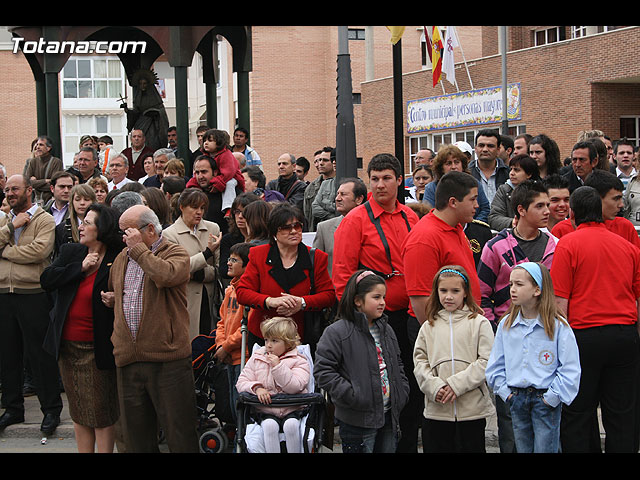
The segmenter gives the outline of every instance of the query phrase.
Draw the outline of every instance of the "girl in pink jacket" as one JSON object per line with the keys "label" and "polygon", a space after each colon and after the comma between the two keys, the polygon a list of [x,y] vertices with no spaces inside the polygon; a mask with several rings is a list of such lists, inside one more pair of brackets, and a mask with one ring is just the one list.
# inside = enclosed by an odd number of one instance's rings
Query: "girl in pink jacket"
{"label": "girl in pink jacket", "polygon": [[300,342],[296,324],[292,319],[283,317],[274,317],[262,322],[261,329],[265,344],[254,352],[241,372],[236,385],[238,392],[248,392],[256,395],[263,405],[256,407],[259,411],[260,422],[263,432],[266,453],[280,453],[279,430],[282,423],[287,452],[292,453],[302,453],[302,443],[300,435],[300,419],[293,413],[302,407],[269,407],[271,396],[279,393],[288,394],[307,393],[307,388],[310,378],[310,364],[306,357],[298,351],[297,346]]}

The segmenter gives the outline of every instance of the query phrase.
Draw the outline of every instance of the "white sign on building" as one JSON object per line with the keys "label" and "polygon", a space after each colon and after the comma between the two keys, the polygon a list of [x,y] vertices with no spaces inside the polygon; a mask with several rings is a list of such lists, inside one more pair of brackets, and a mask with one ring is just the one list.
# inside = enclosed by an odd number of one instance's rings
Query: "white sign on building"
{"label": "white sign on building", "polygon": [[[436,130],[498,123],[502,121],[503,111],[502,86],[486,88],[446,95],[407,101],[407,133],[412,134]],[[521,120],[521,92],[519,82],[507,85],[507,112],[508,120]]]}

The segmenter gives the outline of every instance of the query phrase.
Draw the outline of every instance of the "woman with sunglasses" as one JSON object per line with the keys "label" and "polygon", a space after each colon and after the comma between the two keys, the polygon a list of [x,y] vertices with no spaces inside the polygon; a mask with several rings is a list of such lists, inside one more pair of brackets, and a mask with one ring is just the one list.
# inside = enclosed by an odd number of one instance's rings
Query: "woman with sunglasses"
{"label": "woman with sunglasses", "polygon": [[[298,331],[303,343],[307,343],[304,333],[304,311],[318,311],[334,305],[336,299],[334,286],[328,273],[328,254],[315,249],[312,264],[311,249],[302,243],[302,235],[304,216],[300,209],[286,202],[275,204],[269,215],[267,223],[270,238],[268,244],[253,246],[250,251],[248,265],[237,287],[237,297],[240,304],[251,307],[248,320],[248,344],[250,352],[255,343],[265,345],[259,326],[263,320],[276,316],[285,316],[293,318],[298,327]],[[312,294],[310,277],[313,276],[314,290]]]}

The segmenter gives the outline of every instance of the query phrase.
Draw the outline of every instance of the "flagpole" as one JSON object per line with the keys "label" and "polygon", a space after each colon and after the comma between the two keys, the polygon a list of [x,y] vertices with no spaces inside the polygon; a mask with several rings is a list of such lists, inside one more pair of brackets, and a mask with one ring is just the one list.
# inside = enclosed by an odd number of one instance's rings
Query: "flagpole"
{"label": "flagpole", "polygon": [[506,53],[507,43],[506,34],[507,36],[506,26],[500,26],[500,39],[502,67],[502,100],[503,104],[502,123],[502,135],[508,135],[508,130],[509,126],[508,119],[507,90],[507,62]]}
{"label": "flagpole", "polygon": [[405,204],[404,189],[404,177],[405,173],[404,150],[404,134],[403,113],[404,113],[402,81],[402,46],[400,38],[392,47],[393,81],[394,117],[395,155],[400,164],[402,182],[398,189],[398,200],[401,204]]}

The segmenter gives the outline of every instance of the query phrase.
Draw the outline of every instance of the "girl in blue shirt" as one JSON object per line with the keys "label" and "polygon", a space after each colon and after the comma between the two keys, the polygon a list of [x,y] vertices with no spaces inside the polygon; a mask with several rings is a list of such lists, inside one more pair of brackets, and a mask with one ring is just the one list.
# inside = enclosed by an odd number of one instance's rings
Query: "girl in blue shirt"
{"label": "girl in blue shirt", "polygon": [[557,310],[551,277],[546,267],[538,263],[526,262],[516,266],[510,276],[511,305],[498,326],[494,343],[485,374],[490,388],[505,401],[511,412],[516,448],[519,453],[557,453],[559,450],[561,403],[570,404],[578,393],[581,372],[578,348],[572,329],[568,325],[564,313]]}

